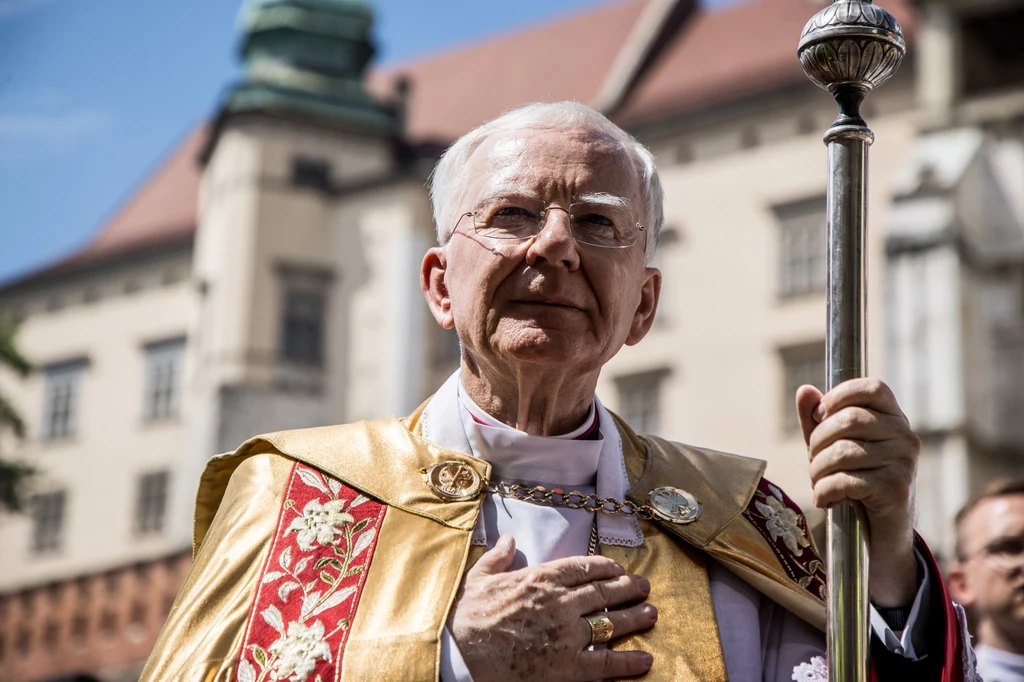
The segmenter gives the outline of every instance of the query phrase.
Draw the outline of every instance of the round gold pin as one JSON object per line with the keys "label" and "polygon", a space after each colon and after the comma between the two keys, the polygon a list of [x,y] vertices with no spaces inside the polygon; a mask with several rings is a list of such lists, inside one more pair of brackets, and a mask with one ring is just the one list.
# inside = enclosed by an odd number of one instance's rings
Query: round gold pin
{"label": "round gold pin", "polygon": [[482,488],[482,479],[476,470],[465,464],[454,461],[445,461],[433,465],[424,472],[424,480],[433,493],[443,500],[448,501],[463,501],[475,498],[480,492]]}
{"label": "round gold pin", "polygon": [[673,487],[664,486],[656,488],[650,491],[647,498],[648,504],[657,517],[665,521],[683,525],[692,523],[700,518],[702,510],[701,506],[694,496],[683,490]]}

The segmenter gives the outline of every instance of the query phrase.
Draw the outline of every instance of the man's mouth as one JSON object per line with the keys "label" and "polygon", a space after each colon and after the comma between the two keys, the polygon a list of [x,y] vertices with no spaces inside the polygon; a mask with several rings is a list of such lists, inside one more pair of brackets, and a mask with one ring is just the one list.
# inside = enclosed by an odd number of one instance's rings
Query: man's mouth
{"label": "man's mouth", "polygon": [[577,310],[583,309],[571,300],[558,298],[538,298],[536,299],[515,299],[511,301],[513,304],[535,306],[542,306],[556,308],[563,308]]}

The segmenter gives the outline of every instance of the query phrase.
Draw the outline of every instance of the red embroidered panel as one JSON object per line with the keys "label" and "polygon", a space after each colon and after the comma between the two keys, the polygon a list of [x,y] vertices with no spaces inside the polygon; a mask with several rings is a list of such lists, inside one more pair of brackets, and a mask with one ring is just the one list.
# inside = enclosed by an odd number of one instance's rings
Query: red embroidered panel
{"label": "red embroidered panel", "polygon": [[743,516],[753,524],[768,543],[791,579],[815,596],[825,601],[826,597],[826,572],[824,563],[811,547],[806,519],[797,505],[776,486],[763,477]]}
{"label": "red embroidered panel", "polygon": [[293,468],[271,548],[250,613],[236,674],[236,682],[262,682],[272,680],[325,682],[339,679],[349,625],[356,610],[374,550],[386,506],[304,464],[296,463]]}

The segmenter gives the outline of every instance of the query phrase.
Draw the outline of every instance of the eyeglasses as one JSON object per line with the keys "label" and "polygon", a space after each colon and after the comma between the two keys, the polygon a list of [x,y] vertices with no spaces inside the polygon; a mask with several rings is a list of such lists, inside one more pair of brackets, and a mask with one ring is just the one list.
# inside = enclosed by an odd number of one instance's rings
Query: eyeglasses
{"label": "eyeglasses", "polygon": [[573,202],[566,208],[546,205],[542,200],[526,197],[502,197],[487,198],[479,204],[475,210],[461,215],[453,231],[453,235],[464,218],[472,218],[474,231],[478,236],[501,240],[527,240],[541,233],[550,210],[563,210],[568,213],[571,233],[576,242],[596,247],[622,249],[634,245],[642,232],[646,240],[646,230],[637,220],[635,214],[627,207],[613,203],[595,202]]}
{"label": "eyeglasses", "polygon": [[1024,538],[1001,537],[988,544],[975,553],[963,559],[963,563],[976,559],[1002,570],[1008,570],[1020,565],[1024,565]]}

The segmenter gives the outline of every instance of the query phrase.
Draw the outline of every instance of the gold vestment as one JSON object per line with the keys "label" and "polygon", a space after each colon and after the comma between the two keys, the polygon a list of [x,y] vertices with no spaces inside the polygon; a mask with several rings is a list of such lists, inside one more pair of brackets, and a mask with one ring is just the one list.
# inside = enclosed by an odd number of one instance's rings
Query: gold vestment
{"label": "gold vestment", "polygon": [[[486,481],[491,473],[488,462],[428,442],[418,434],[422,408],[410,417],[275,433],[246,441],[236,452],[211,458],[202,477],[196,503],[194,534],[194,567],[177,598],[141,678],[143,682],[232,680],[260,682],[284,671],[306,672],[304,659],[317,663],[308,680],[438,680],[441,634],[465,569],[481,554],[470,542],[484,496],[464,501],[441,501],[425,483],[421,472],[438,462],[456,461],[472,468]],[[655,486],[674,486],[692,493],[704,508],[699,521],[685,526],[640,520],[645,540],[642,547],[601,546],[599,552],[652,582],[650,600],[664,616],[651,631],[613,641],[615,649],[641,649],[653,653],[656,664],[645,680],[726,681],[726,672],[704,560],[709,555],[761,592],[820,629],[824,629],[823,571],[802,516],[782,493],[762,479],[764,462],[637,435],[617,418],[630,488],[628,498],[640,505]],[[288,619],[301,614],[299,626]]]}

